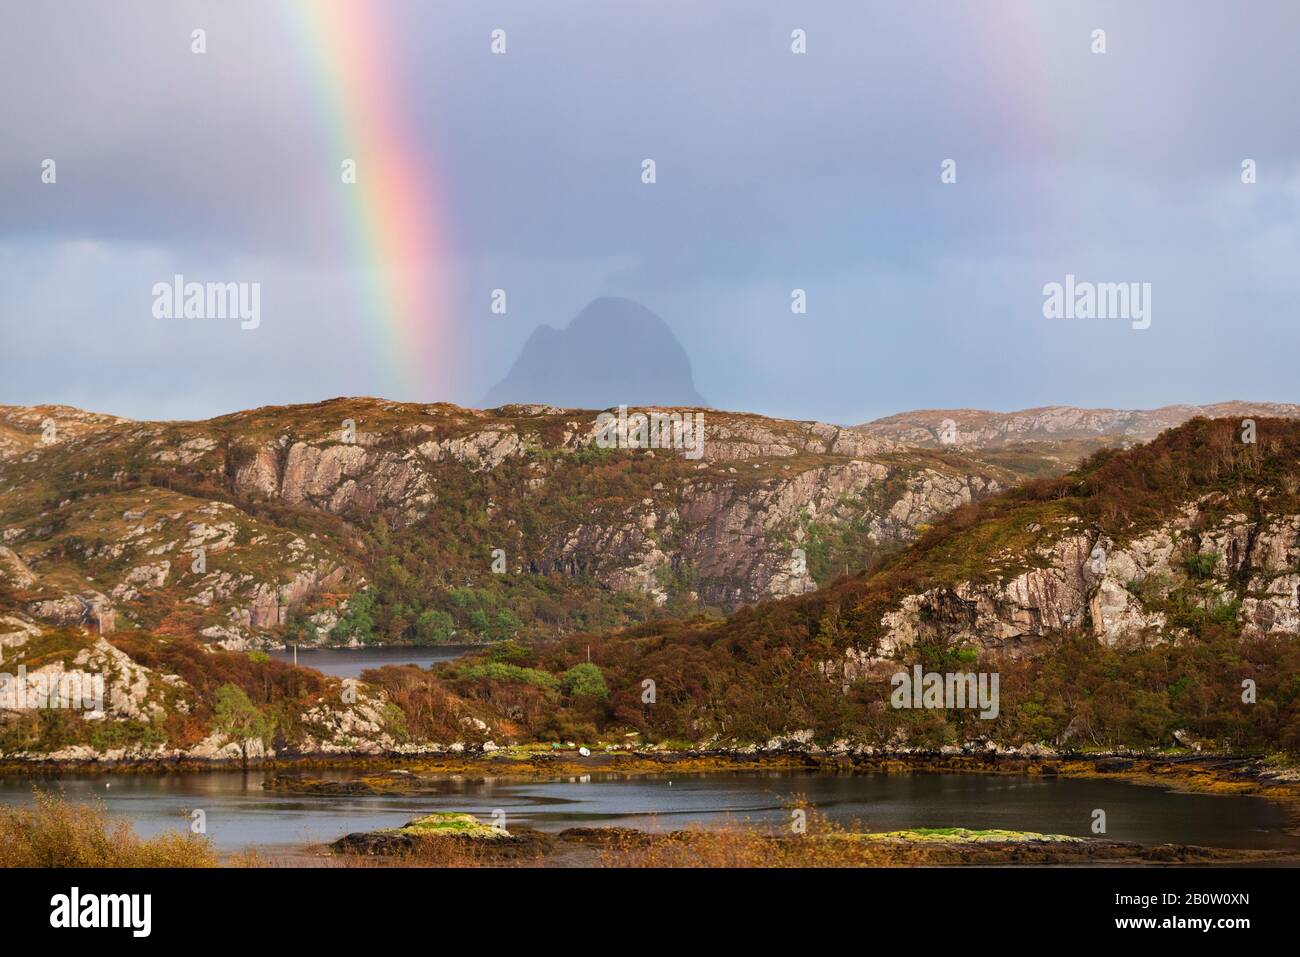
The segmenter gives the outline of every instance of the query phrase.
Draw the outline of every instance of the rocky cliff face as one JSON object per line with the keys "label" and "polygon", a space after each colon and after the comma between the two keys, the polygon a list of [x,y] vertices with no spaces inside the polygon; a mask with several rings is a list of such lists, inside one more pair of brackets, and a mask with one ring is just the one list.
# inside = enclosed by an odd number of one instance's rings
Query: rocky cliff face
{"label": "rocky cliff face", "polygon": [[[1105,646],[1181,640],[1211,624],[1227,627],[1244,639],[1300,633],[1300,503],[1288,445],[1296,430],[1281,420],[1265,420],[1269,434],[1263,447],[1241,440],[1235,416],[1146,447],[1140,460],[1114,459],[1077,487],[1092,489],[1090,501],[1068,507],[1026,503],[964,534],[966,546],[976,543],[981,563],[962,560],[960,568],[978,567],[978,575],[938,575],[933,586],[897,597],[882,617],[877,655],[898,656],[922,641],[964,645],[1015,655],[1034,650],[1044,638],[1070,630],[1087,632]],[[1169,489],[1194,489],[1198,484],[1215,490],[1168,502]],[[948,546],[949,554],[961,554],[962,536]],[[1160,504],[1129,507],[1130,501],[1154,499]],[[980,542],[1015,542],[1011,547],[978,546]],[[1177,443],[1193,441],[1196,448],[1180,449]],[[1121,482],[1131,483],[1131,489],[1110,487]]]}
{"label": "rocky cliff face", "polygon": [[1099,533],[1065,528],[1047,532],[1030,557],[1037,566],[995,583],[962,581],[907,596],[883,619],[886,629],[878,652],[894,656],[927,636],[1013,654],[1032,649],[1037,640],[1070,628],[1084,628],[1102,643],[1178,638],[1187,628],[1171,627],[1166,608],[1174,593],[1192,591],[1204,608],[1229,610],[1239,619],[1244,635],[1298,632],[1300,624],[1300,515],[1288,514],[1253,519],[1244,514],[1231,514],[1206,525],[1206,515],[1217,512],[1220,496],[1208,496],[1185,506],[1170,522],[1121,544]]}
{"label": "rocky cliff face", "polygon": [[686,553],[699,556],[697,565],[708,603],[734,607],[751,602],[755,596],[778,597],[811,591],[818,587],[807,565],[808,528],[817,525],[843,529],[857,523],[865,539],[883,546],[912,540],[919,526],[952,509],[998,489],[998,481],[989,475],[953,473],[931,468],[899,471],[879,462],[855,460],[808,469],[754,489],[738,489],[732,482],[704,480],[687,485],[683,519],[691,530]]}

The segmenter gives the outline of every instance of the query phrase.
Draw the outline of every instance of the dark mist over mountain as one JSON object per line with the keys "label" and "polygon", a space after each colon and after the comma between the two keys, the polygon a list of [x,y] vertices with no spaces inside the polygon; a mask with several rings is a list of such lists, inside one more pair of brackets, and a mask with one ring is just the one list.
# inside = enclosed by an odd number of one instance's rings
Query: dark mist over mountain
{"label": "dark mist over mountain", "polygon": [[703,406],[707,404],[695,388],[689,357],[664,320],[640,304],[624,298],[609,297],[593,300],[563,331],[545,325],[533,332],[507,376],[487,393],[482,404],[489,408],[511,403],[543,403],[572,408],[604,408],[617,405]]}

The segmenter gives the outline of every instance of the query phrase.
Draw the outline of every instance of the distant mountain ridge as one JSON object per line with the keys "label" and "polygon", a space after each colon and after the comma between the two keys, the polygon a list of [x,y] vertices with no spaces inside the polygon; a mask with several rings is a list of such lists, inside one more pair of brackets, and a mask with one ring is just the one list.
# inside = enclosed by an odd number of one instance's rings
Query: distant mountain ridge
{"label": "distant mountain ridge", "polygon": [[607,408],[618,405],[707,406],[695,386],[689,357],[665,321],[646,307],[625,298],[606,297],[593,300],[563,330],[541,325],[530,336],[508,374],[487,393],[482,404],[489,409],[511,404],[544,403],[567,408]]}
{"label": "distant mountain ridge", "polygon": [[[1098,445],[1149,441],[1167,429],[1174,428],[1198,416],[1211,418],[1232,417],[1300,418],[1300,405],[1284,403],[1230,401],[1206,405],[1170,405],[1151,410],[1091,409],[1062,406],[1041,407],[1005,413],[973,409],[917,410],[891,415],[856,427],[862,431],[911,447],[928,447],[946,444],[983,448],[1027,442],[1091,441]],[[951,443],[940,440],[946,421],[952,421]]]}

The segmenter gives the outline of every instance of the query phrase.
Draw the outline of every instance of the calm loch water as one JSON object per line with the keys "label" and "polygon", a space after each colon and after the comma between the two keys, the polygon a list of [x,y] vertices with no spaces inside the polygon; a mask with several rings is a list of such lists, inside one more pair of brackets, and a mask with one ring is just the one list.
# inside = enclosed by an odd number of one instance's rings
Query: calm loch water
{"label": "calm loch water", "polygon": [[[357,678],[364,670],[391,665],[415,664],[423,668],[453,660],[468,651],[483,646],[461,645],[415,647],[329,648],[298,648],[297,663],[301,666],[316,669],[327,675],[343,678]],[[294,650],[290,649],[270,653],[273,658],[288,662],[294,662]]]}
{"label": "calm loch water", "polygon": [[[789,804],[801,797],[829,819],[871,830],[929,827],[1005,828],[1090,837],[1093,809],[1106,811],[1107,838],[1148,843],[1174,842],[1236,848],[1300,848],[1300,836],[1287,833],[1283,809],[1259,798],[1181,793],[1119,782],[948,774],[846,775],[792,772],[727,773],[681,777],[605,775],[535,779],[470,780],[451,775],[435,780],[436,793],[407,796],[292,795],[263,791],[264,772],[219,771],[168,775],[68,775],[40,783],[75,800],[102,799],[111,815],[129,818],[144,835],[186,826],[190,810],[203,809],[209,835],[222,851],[250,846],[283,847],[330,841],[350,832],[400,825],[412,817],[435,810],[468,811],[491,823],[493,810],[504,810],[507,824],[524,823],[546,831],[575,826],[622,826],[654,831],[749,822],[778,828],[789,820]],[[0,803],[31,802],[32,778],[0,778]],[[325,771],[315,776],[344,779],[348,773]]]}

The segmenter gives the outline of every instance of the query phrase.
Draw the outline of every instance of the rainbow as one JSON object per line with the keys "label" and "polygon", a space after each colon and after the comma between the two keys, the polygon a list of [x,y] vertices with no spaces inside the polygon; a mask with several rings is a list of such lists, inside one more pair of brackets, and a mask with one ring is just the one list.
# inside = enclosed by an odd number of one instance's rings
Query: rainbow
{"label": "rainbow", "polygon": [[[288,26],[320,85],[323,111],[334,156],[333,166],[361,273],[366,277],[361,298],[392,381],[383,383],[386,396],[409,400],[446,397],[450,332],[442,286],[437,195],[428,166],[420,163],[419,151],[400,106],[404,100],[392,77],[395,48],[384,5],[358,0],[287,0]],[[356,163],[356,184],[342,184],[342,163],[349,158]]]}

